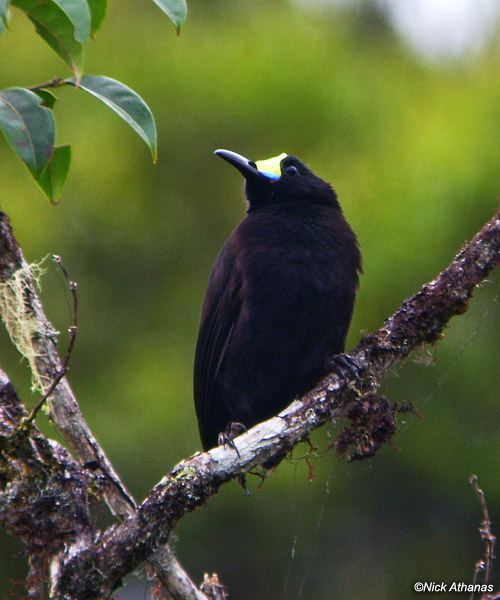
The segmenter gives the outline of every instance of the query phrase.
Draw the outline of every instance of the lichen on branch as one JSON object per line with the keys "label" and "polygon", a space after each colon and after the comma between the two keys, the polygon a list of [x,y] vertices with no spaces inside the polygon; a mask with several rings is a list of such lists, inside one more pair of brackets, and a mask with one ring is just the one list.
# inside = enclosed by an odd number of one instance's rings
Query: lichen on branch
{"label": "lichen on branch", "polygon": [[[30,308],[30,299],[39,285],[43,272],[43,261],[29,265],[25,262],[6,279],[0,282],[0,314],[11,341],[20,353],[28,362],[32,378],[32,390],[43,394],[45,389],[50,383],[47,374],[40,371],[39,366],[42,362],[47,361],[48,357],[45,348],[34,341],[43,336],[57,337],[58,333],[52,329],[48,329],[48,323],[40,323],[36,315]],[[45,330],[40,329],[45,326]]]}

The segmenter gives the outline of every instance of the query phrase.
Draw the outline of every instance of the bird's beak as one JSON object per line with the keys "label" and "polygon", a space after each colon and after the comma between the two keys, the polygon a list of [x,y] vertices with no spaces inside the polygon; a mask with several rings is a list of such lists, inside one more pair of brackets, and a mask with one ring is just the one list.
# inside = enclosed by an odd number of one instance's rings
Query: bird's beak
{"label": "bird's beak", "polygon": [[223,149],[219,149],[214,152],[214,154],[222,158],[237,169],[246,179],[258,177],[267,180],[275,180],[280,178],[277,175],[259,170],[254,162],[234,152]]}

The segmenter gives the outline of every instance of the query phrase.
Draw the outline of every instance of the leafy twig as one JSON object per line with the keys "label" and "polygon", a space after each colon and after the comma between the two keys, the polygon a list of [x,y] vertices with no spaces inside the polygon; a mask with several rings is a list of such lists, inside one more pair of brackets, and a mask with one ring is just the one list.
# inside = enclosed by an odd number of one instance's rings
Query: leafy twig
{"label": "leafy twig", "polygon": [[70,83],[72,79],[66,79],[58,77],[55,77],[45,82],[28,87],[27,89],[31,91],[35,91],[48,88],[57,88]]}

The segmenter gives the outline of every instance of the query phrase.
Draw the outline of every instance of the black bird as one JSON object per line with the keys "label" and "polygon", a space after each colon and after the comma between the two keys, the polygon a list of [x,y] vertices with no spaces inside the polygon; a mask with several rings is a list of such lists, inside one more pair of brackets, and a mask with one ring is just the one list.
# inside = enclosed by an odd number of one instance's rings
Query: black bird
{"label": "black bird", "polygon": [[297,396],[305,392],[326,372],[329,359],[342,352],[351,319],[361,265],[361,257],[356,237],[344,217],[335,192],[296,157],[284,154],[268,160],[255,163],[231,151],[217,149],[216,154],[238,169],[245,179],[245,192],[248,203],[247,215],[226,241],[217,259],[210,277],[202,311],[194,368],[194,395],[202,445],[205,450],[232,439],[235,435],[276,414]]}

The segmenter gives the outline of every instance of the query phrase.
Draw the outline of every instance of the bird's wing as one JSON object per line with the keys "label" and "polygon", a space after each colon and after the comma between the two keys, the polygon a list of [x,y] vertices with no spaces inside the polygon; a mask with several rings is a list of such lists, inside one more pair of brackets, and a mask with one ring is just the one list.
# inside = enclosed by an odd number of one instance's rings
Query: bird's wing
{"label": "bird's wing", "polygon": [[217,374],[223,362],[224,356],[241,309],[238,280],[237,275],[224,260],[222,255],[219,263],[226,267],[214,271],[209,283],[203,309],[199,335],[196,349],[194,375],[194,390],[195,404],[202,442],[205,449],[216,445],[218,434],[226,428],[228,415],[216,383]]}

